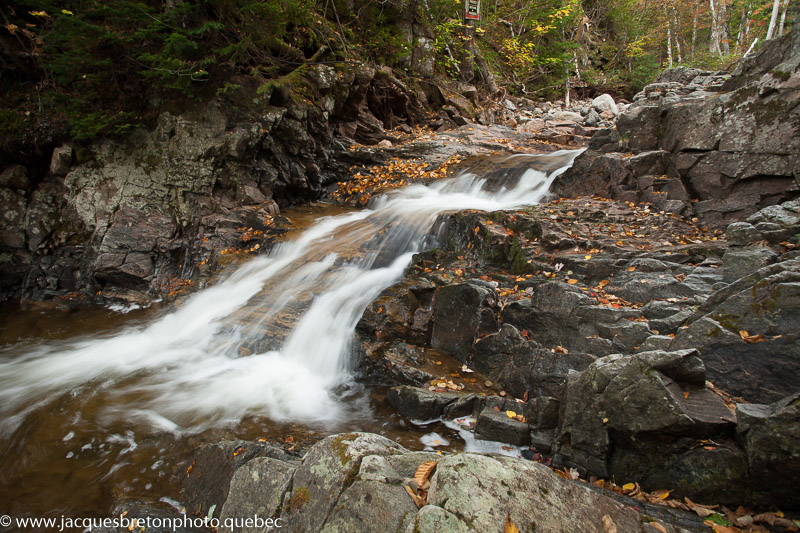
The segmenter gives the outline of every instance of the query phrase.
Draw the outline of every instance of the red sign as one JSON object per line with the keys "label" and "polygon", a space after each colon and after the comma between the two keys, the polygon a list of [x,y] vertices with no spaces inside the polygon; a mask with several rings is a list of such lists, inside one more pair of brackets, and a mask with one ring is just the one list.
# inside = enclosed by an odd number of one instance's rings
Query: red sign
{"label": "red sign", "polygon": [[479,20],[480,16],[479,14],[480,4],[480,0],[466,0],[466,12],[465,19]]}

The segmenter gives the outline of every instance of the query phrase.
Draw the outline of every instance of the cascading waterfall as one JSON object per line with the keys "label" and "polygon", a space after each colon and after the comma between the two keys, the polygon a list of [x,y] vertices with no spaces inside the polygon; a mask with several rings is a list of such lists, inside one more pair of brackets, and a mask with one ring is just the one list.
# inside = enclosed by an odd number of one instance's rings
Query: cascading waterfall
{"label": "cascading waterfall", "polygon": [[0,435],[13,433],[31,413],[67,395],[76,398],[94,399],[101,408],[93,413],[94,422],[139,418],[157,429],[174,432],[193,431],[236,422],[249,415],[302,422],[335,422],[346,415],[335,391],[351,380],[349,361],[353,331],[366,306],[402,276],[414,253],[422,250],[436,217],[443,212],[470,209],[489,211],[516,208],[537,203],[546,195],[552,180],[569,166],[580,151],[562,151],[542,156],[522,156],[530,168],[513,183],[487,185],[487,180],[468,174],[427,185],[413,185],[376,199],[369,209],[322,219],[294,240],[277,245],[270,253],[247,262],[222,283],[194,294],[171,313],[146,326],[117,332],[115,336],[25,347],[24,354],[12,348],[0,353]]}

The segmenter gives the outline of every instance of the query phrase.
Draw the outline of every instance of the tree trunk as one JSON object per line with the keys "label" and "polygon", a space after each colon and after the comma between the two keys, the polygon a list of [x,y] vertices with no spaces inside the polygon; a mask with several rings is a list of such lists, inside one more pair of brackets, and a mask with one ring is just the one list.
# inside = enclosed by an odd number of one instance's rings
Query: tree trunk
{"label": "tree trunk", "polygon": [[712,53],[717,52],[721,57],[722,53],[720,47],[720,41],[717,10],[714,3],[714,0],[709,0],[709,3],[712,17],[711,28],[711,39],[709,45],[709,51]]}
{"label": "tree trunk", "polygon": [[739,29],[737,37],[736,48],[737,52],[740,52],[743,47],[746,40],[749,26],[750,6],[749,0],[743,5],[742,10],[742,14],[740,22]]}
{"label": "tree trunk", "polygon": [[666,5],[664,5],[664,12],[666,21],[667,39],[668,68],[673,68],[672,40],[671,39],[671,26]]}
{"label": "tree trunk", "polygon": [[694,58],[695,52],[695,48],[697,37],[698,24],[699,4],[699,0],[694,0],[693,18],[692,29],[692,34],[691,49],[690,54],[692,58]]}
{"label": "tree trunk", "polygon": [[481,74],[481,76],[485,82],[490,93],[493,95],[499,92],[499,88],[494,77],[487,64],[483,56],[477,48],[475,48],[475,61]]}
{"label": "tree trunk", "polygon": [[719,42],[723,54],[726,55],[730,54],[730,37],[728,31],[729,5],[727,4],[727,0],[719,0],[717,7],[717,18]]}
{"label": "tree trunk", "polygon": [[473,53],[474,55],[474,31],[473,20],[465,18],[465,28],[464,28],[467,46],[467,49],[461,65],[461,76],[463,81],[468,82],[472,82],[474,78]]}
{"label": "tree trunk", "polygon": [[789,4],[789,0],[783,0],[783,8],[780,20],[778,32],[778,37],[782,36],[784,32],[785,21]]}
{"label": "tree trunk", "polygon": [[780,4],[780,0],[774,0],[772,12],[770,21],[766,37],[767,40],[771,39],[773,36],[777,20],[779,9]]}
{"label": "tree trunk", "polygon": [[674,33],[675,37],[675,42],[677,54],[677,60],[678,64],[682,64],[682,54],[680,40],[680,31],[676,8],[675,8],[673,4],[672,8]]}

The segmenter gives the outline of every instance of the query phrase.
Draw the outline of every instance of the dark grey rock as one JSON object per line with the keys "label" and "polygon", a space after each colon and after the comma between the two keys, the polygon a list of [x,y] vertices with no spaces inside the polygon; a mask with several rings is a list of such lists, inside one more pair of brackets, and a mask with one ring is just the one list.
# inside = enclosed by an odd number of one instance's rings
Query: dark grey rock
{"label": "dark grey rock", "polygon": [[795,484],[791,481],[800,476],[800,393],[795,393],[768,406],[758,405],[737,404],[739,423],[737,427],[738,438],[743,442],[747,455],[747,460],[752,481],[755,500],[766,503],[772,501],[779,505],[797,506],[799,502]]}
{"label": "dark grey rock", "polygon": [[530,427],[527,423],[521,422],[511,418],[503,411],[499,412],[487,407],[478,415],[475,428],[475,434],[476,438],[484,440],[504,442],[521,446],[530,444]]}
{"label": "dark grey rock", "polygon": [[741,249],[732,249],[727,251],[723,256],[724,270],[724,281],[730,283],[776,261],[778,254],[766,247],[761,246],[757,247],[749,247]]}
{"label": "dark grey rock", "polygon": [[386,400],[390,405],[406,418],[418,420],[430,420],[442,417],[445,409],[448,405],[460,399],[463,395],[457,393],[435,392],[425,389],[406,386],[392,387],[387,393]]}
{"label": "dark grey rock", "polygon": [[[762,268],[713,293],[698,309],[690,320],[689,327],[678,331],[669,349],[695,348],[699,351],[707,369],[708,379],[723,390],[749,401],[764,403],[772,402],[796,391],[796,383],[786,378],[800,373],[800,354],[798,350],[796,317],[800,315],[800,261],[786,260]],[[747,343],[739,332],[746,332],[752,336],[760,335],[760,342]]]}
{"label": "dark grey rock", "polygon": [[762,235],[753,225],[747,222],[736,222],[729,225],[726,229],[726,239],[731,246],[744,246],[753,243],[762,239]]}
{"label": "dark grey rock", "polygon": [[497,332],[498,326],[491,307],[494,303],[495,297],[494,291],[480,285],[471,283],[442,286],[436,293],[433,327],[431,339],[431,346],[448,352],[466,363],[466,356],[477,338],[483,334]]}

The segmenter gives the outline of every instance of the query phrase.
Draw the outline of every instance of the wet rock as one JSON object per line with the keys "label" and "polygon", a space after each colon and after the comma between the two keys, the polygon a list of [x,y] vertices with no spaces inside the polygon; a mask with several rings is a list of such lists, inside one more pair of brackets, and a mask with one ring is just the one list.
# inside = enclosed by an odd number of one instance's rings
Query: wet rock
{"label": "wet rock", "polygon": [[500,412],[490,408],[485,408],[480,413],[477,418],[475,429],[475,437],[484,440],[504,442],[520,446],[528,445],[530,442],[530,428],[528,424],[511,418],[504,412]]}
{"label": "wet rock", "polygon": [[[729,435],[736,421],[735,416],[716,394],[703,387],[705,376],[704,368],[696,350],[686,350],[678,352],[652,351],[629,356],[613,355],[598,360],[579,376],[572,378],[567,385],[558,436],[558,453],[568,461],[600,476],[614,475],[619,479],[642,479],[635,477],[647,469],[654,477],[666,477],[687,488],[687,494],[709,492],[716,493],[720,487],[699,481],[688,473],[682,479],[678,465],[692,464],[685,455],[693,450],[695,439]],[[653,459],[665,451],[664,442],[671,442],[669,456],[685,458],[675,463]],[[720,468],[729,468],[728,461],[720,461]],[[737,495],[728,494],[732,502]]]}
{"label": "wet rock", "polygon": [[555,351],[547,350],[534,341],[529,341],[522,336],[517,328],[509,324],[504,324],[500,332],[481,338],[475,345],[475,352],[469,364],[495,381],[501,383],[508,392],[517,397],[522,397],[527,393],[531,396],[559,396],[569,375],[583,370],[596,358],[586,353]]}
{"label": "wet rock", "polygon": [[204,533],[209,530],[204,525],[203,517],[187,517],[179,510],[161,501],[129,500],[123,499],[115,504],[110,516],[114,518],[122,518],[120,527],[95,527],[91,530],[101,533],[129,533],[134,530],[139,530],[149,523],[152,529],[156,529],[158,524],[168,530],[177,533]]}
{"label": "wet rock", "polygon": [[766,247],[751,247],[738,250],[728,250],[723,257],[724,271],[724,281],[728,283],[732,282],[776,261],[778,254]]}
{"label": "wet rock", "polygon": [[426,364],[424,349],[404,342],[388,343],[362,342],[364,352],[359,362],[359,367],[371,382],[390,385],[401,384],[416,386],[426,385],[437,376],[420,368]]}
{"label": "wet rock", "polygon": [[190,464],[184,470],[189,472],[182,481],[181,501],[185,506],[188,514],[194,516],[206,516],[211,506],[216,506],[217,514],[221,511],[226,500],[235,472],[254,458],[267,456],[284,460],[293,460],[281,450],[268,444],[236,440],[207,445],[200,448]]}
{"label": "wet rock", "polygon": [[441,287],[436,293],[431,346],[448,352],[460,360],[466,363],[466,355],[479,336],[497,331],[498,325],[491,307],[495,301],[495,294],[493,289],[474,282]]}
{"label": "wet rock", "polygon": [[737,434],[747,453],[747,461],[753,485],[755,499],[760,502],[795,506],[799,503],[795,484],[788,480],[796,479],[800,473],[800,407],[800,393],[796,393],[769,405],[755,404],[737,404],[738,419]]}
{"label": "wet rock", "polygon": [[[772,402],[796,391],[796,385],[785,378],[800,371],[800,352],[798,354],[796,317],[800,315],[800,260],[788,260],[764,267],[711,294],[694,314],[687,328],[678,331],[670,349],[696,348],[700,353],[708,372],[708,379],[723,390],[752,402]],[[747,342],[741,331],[756,337]]]}
{"label": "wet rock", "polygon": [[473,403],[477,397],[473,395],[466,396],[459,393],[438,392],[430,391],[426,389],[407,386],[392,387],[387,393],[386,400],[393,408],[408,419],[426,421],[441,418],[449,405],[458,403],[461,412],[448,411],[449,418],[471,414],[474,407]]}

